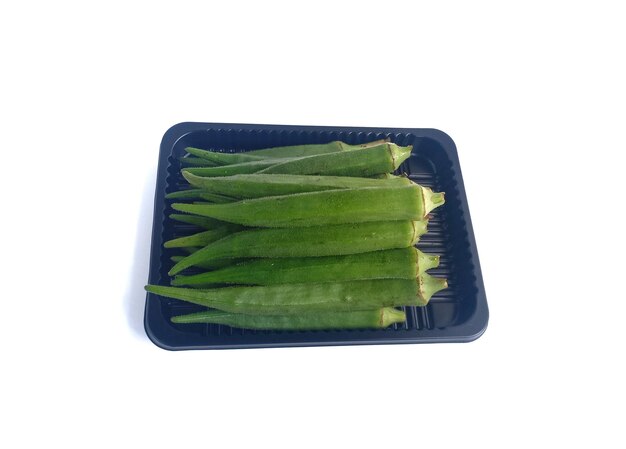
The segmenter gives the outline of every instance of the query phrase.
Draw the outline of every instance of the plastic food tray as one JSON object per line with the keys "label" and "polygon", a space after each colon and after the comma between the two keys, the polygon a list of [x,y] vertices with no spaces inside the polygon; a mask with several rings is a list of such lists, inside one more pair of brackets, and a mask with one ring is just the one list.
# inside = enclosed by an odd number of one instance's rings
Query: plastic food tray
{"label": "plastic food tray", "polygon": [[413,145],[413,153],[398,170],[416,182],[446,193],[446,204],[433,212],[427,232],[416,246],[424,251],[442,256],[440,266],[428,273],[448,279],[449,288],[434,295],[426,307],[406,307],[407,321],[382,330],[282,331],[260,331],[236,329],[227,326],[210,324],[174,324],[169,321],[172,316],[204,309],[181,301],[147,294],[144,325],[147,335],[159,347],[170,350],[373,344],[468,342],[476,339],[485,331],[488,320],[488,311],[484,286],[455,144],[447,134],[435,129],[332,127],[204,123],[180,123],[166,131],[161,143],[155,196],[149,279],[150,284],[169,285],[168,269],[173,265],[169,257],[182,253],[176,249],[163,249],[163,241],[198,231],[193,226],[177,223],[167,217],[173,210],[163,196],[186,185],[180,173],[180,158],[185,154],[184,148],[190,146],[228,152],[239,152],[270,147],[327,142],[338,140],[355,144],[386,138],[400,145]]}

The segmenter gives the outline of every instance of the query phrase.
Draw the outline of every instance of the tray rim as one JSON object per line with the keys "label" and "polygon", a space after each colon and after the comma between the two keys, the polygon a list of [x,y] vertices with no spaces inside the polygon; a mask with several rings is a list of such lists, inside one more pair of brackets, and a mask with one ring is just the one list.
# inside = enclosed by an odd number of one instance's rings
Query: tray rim
{"label": "tray rim", "polygon": [[[342,346],[394,344],[451,343],[464,343],[473,341],[482,336],[488,326],[489,314],[485,290],[475,237],[456,146],[453,140],[447,133],[435,128],[409,128],[297,125],[258,124],[197,122],[182,122],[172,126],[165,132],[160,145],[154,200],[149,263],[150,265],[148,282],[152,283],[158,268],[158,261],[156,255],[160,250],[157,244],[157,214],[164,201],[164,193],[159,188],[159,179],[165,175],[171,150],[178,140],[192,132],[213,129],[267,130],[320,131],[404,133],[413,133],[439,142],[452,163],[454,172],[458,179],[458,192],[465,218],[471,257],[478,290],[476,308],[465,323],[445,329],[430,329],[427,336],[396,337],[392,339],[336,340],[296,342],[268,342],[237,344],[213,344],[205,345],[175,344],[171,342],[172,333],[168,334],[170,342],[165,342],[165,336],[159,335],[151,324],[160,318],[163,324],[163,315],[156,313],[156,304],[150,300],[150,293],[146,293],[146,302],[144,312],[144,328],[147,336],[157,347],[167,350],[246,349],[287,347]],[[189,335],[181,332],[175,332],[176,337],[183,340]]]}

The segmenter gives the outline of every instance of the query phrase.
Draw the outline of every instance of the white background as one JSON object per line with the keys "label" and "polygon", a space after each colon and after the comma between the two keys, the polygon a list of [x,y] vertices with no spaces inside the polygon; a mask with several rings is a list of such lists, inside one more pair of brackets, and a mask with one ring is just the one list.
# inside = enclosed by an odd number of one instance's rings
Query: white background
{"label": "white background", "polygon": [[[625,16],[616,2],[436,2],[404,4],[390,0],[352,4],[319,1],[305,6],[292,2],[157,2],[151,3],[23,2],[0,5],[0,143],[2,150],[2,298],[0,396],[0,447],[244,447],[473,447],[624,446],[625,368],[624,220]],[[156,168],[160,138],[171,125],[184,121],[353,126],[436,127],[450,134],[458,148],[488,296],[491,320],[487,332],[474,343],[458,344],[171,352],[159,349],[147,339],[142,326]]]}

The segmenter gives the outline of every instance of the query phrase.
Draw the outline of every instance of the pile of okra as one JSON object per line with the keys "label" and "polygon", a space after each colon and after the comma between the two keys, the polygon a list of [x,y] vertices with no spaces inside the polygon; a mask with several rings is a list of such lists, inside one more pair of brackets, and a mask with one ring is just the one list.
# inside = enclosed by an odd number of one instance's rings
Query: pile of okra
{"label": "pile of okra", "polygon": [[172,257],[171,286],[147,285],[146,290],[160,296],[177,299],[206,307],[203,311],[170,318],[174,323],[217,323],[245,329],[295,330],[381,328],[407,320],[401,306],[425,306],[434,293],[447,287],[446,280],[430,276],[426,271],[439,265],[439,255],[425,254],[414,246],[427,229],[429,213],[444,202],[444,194],[419,185],[405,177],[391,174],[411,155],[412,146],[401,147],[384,139],[360,145],[350,145],[337,141],[331,143],[278,147],[239,153],[229,153],[186,147],[187,156],[180,158],[183,176],[190,186],[166,196],[175,212],[169,219],[195,226],[203,231],[164,242],[165,248],[179,248],[184,255]]}

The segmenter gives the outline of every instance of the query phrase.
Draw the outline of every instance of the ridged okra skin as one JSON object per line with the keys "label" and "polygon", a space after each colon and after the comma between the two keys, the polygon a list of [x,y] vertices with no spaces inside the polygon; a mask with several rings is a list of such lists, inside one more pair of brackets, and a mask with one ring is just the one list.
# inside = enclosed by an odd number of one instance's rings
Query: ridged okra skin
{"label": "ridged okra skin", "polygon": [[446,281],[424,274],[415,279],[385,279],[307,284],[289,284],[266,286],[242,286],[213,289],[196,289],[151,285],[146,285],[146,290],[152,293],[228,312],[264,315],[289,315],[316,312],[368,310],[384,307],[411,306],[425,306],[434,293],[447,287]]}
{"label": "ridged okra skin", "polygon": [[404,248],[413,246],[426,231],[427,221],[389,221],[379,222],[298,228],[274,228],[246,230],[226,237],[210,244],[190,255],[178,263],[168,273],[174,275],[189,267],[215,259],[230,258],[243,258],[302,257],[312,257],[355,254],[394,248]]}
{"label": "ridged okra skin", "polygon": [[363,144],[350,145],[340,141],[335,141],[323,144],[311,144],[276,147],[250,151],[246,153],[250,155],[275,158],[288,157],[299,157],[332,153],[342,151],[349,151],[362,149],[381,144],[388,140],[377,140]]}
{"label": "ridged okra skin", "polygon": [[214,167],[198,167],[184,168],[184,172],[191,173],[198,176],[215,177],[255,173],[342,176],[364,177],[393,172],[411,155],[412,146],[401,147],[392,143],[386,143],[364,148],[357,151],[344,151],[300,157],[273,158]]}
{"label": "ridged okra skin", "polygon": [[[323,191],[244,200],[226,204],[196,204],[174,203],[172,209],[248,226],[271,227],[304,227],[350,223],[407,220],[423,220],[428,213],[427,204],[433,207],[443,204],[443,196],[439,193],[434,193],[429,189],[414,184],[406,187],[367,188]],[[436,205],[432,200],[437,195]]]}
{"label": "ridged okra skin", "polygon": [[[226,177],[203,177],[194,175],[188,172],[182,172],[185,179],[192,185],[198,188],[192,192],[209,192],[235,198],[258,198],[328,190],[373,187],[394,187],[409,186],[413,184],[407,177],[389,175],[383,179],[376,179],[352,177],[279,174],[245,174]],[[170,198],[175,197],[170,194]]]}
{"label": "ridged okra skin", "polygon": [[[229,203],[237,200],[237,198],[230,197],[216,193],[207,191],[203,189],[186,189],[167,194],[165,197],[167,199],[199,199],[207,201],[213,203]],[[209,179],[223,179],[221,178],[206,178]]]}
{"label": "ridged okra skin", "polygon": [[258,259],[247,261],[218,270],[189,276],[177,276],[171,283],[176,286],[193,286],[215,284],[231,284],[270,285],[300,283],[332,282],[371,279],[384,279],[391,278],[414,279],[425,271],[438,265],[440,257],[425,254],[413,247],[370,252],[355,255],[299,258]]}
{"label": "ridged okra skin", "polygon": [[344,176],[352,176],[365,177],[385,173],[390,173],[396,170],[404,160],[410,156],[412,147],[401,147],[392,143],[386,143],[354,151],[338,152],[299,158],[290,159],[259,171],[259,173],[265,173],[309,175]]}
{"label": "ridged okra skin", "polygon": [[[217,259],[202,263],[198,263],[196,266],[199,268],[210,270],[215,270],[223,268],[241,262],[236,259]],[[186,256],[176,255],[170,257],[170,260],[175,263],[177,263],[184,259]]]}
{"label": "ridged okra skin", "polygon": [[234,225],[229,223],[229,224],[188,236],[178,238],[167,241],[164,244],[164,248],[198,247],[202,247],[225,237],[233,233],[238,232],[244,229],[242,226]]}
{"label": "ridged okra skin", "polygon": [[391,324],[404,322],[407,318],[403,311],[392,308],[383,308],[374,310],[343,312],[309,313],[294,315],[252,315],[232,313],[211,310],[190,314],[172,317],[171,321],[175,323],[205,323],[220,324],[244,329],[267,330],[320,330],[343,329],[381,329],[389,327]]}
{"label": "ridged okra skin", "polygon": [[216,166],[218,165],[205,159],[194,157],[181,157],[177,159],[180,161],[180,162],[182,166],[196,166],[205,167]]}
{"label": "ridged okra skin", "polygon": [[188,147],[184,150],[192,155],[217,165],[228,165],[262,160],[265,158],[261,156],[256,156],[246,152],[232,153],[226,153],[214,151],[210,151],[192,147]]}
{"label": "ridged okra skin", "polygon": [[185,172],[194,174],[198,176],[211,177],[217,177],[230,176],[240,174],[247,174],[254,173],[290,159],[268,159],[221,166],[209,167],[188,167],[183,169],[183,175]]}
{"label": "ridged okra skin", "polygon": [[223,226],[229,223],[207,217],[203,217],[194,215],[184,214],[170,214],[169,217],[171,219],[179,222],[196,226],[208,230]]}

